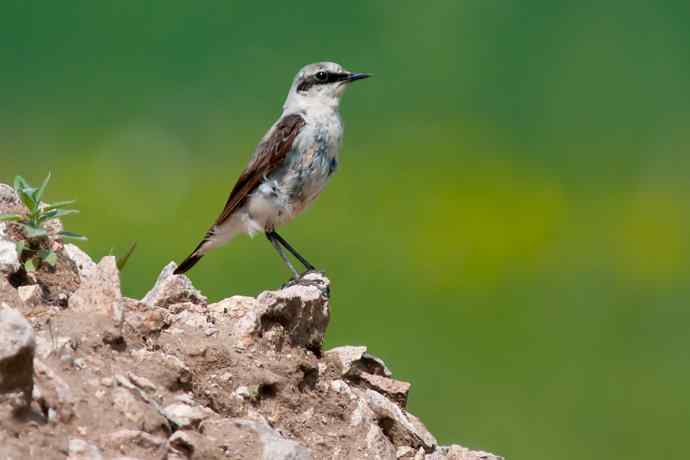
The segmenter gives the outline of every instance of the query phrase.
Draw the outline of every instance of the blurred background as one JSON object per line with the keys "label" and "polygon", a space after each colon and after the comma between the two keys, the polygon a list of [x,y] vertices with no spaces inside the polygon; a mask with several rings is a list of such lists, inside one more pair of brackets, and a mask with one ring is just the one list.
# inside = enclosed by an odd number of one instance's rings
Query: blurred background
{"label": "blurred background", "polygon": [[[590,5],[577,2],[440,1],[407,3],[390,0],[371,1],[275,3],[207,1],[50,2],[3,0],[0,21],[0,181],[9,182],[18,172],[34,183],[53,173],[47,201],[77,198],[82,214],[65,219],[66,228],[91,237],[83,246],[94,257],[124,253],[132,240],[139,244],[122,277],[127,296],[143,296],[165,263],[185,257],[215,218],[257,141],[278,115],[294,73],[305,63],[332,59],[353,70],[371,72],[376,76],[352,87],[341,105],[347,131],[339,172],[315,205],[281,233],[333,279],[333,314],[327,345],[366,344],[387,362],[398,378],[414,382],[410,407],[444,443],[454,442],[494,451],[511,459],[654,458],[673,455],[690,427],[690,308],[690,129],[689,3],[607,2]],[[289,274],[264,238],[243,238],[208,256],[190,273],[194,283],[214,301],[233,294],[252,295],[285,282]]]}

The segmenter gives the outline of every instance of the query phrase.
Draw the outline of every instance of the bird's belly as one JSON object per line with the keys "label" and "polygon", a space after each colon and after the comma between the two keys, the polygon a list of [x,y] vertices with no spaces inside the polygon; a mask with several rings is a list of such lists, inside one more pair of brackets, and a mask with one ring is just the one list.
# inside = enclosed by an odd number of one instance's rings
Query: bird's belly
{"label": "bird's belly", "polygon": [[286,158],[283,164],[261,183],[251,195],[246,207],[251,226],[269,229],[286,224],[311,204],[323,190],[337,167],[337,159],[340,141],[339,129],[335,135],[321,126],[316,126],[307,130],[297,139],[293,150]]}

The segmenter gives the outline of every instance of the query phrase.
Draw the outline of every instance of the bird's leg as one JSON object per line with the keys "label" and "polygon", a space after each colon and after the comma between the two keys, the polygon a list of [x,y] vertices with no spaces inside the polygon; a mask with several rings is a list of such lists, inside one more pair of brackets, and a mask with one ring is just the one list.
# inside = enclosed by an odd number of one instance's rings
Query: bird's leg
{"label": "bird's leg", "polygon": [[276,238],[276,233],[268,230],[265,234],[267,238],[271,243],[281,258],[285,263],[293,274],[294,276],[294,280],[298,280],[301,276],[299,272],[295,268],[287,256],[284,252],[283,249]]}
{"label": "bird's leg", "polygon": [[303,266],[309,271],[316,270],[316,268],[310,263],[293,248],[287,241],[274,231],[272,231],[272,237],[300,261]]}

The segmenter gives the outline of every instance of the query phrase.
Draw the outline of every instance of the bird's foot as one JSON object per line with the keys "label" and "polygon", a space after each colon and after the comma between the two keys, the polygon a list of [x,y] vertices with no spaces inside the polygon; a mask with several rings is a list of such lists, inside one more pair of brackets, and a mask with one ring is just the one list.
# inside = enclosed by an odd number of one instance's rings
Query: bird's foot
{"label": "bird's foot", "polygon": [[281,286],[282,289],[296,285],[309,286],[317,287],[328,296],[330,293],[330,288],[324,285],[323,281],[316,279],[305,279],[306,276],[313,273],[316,274],[324,274],[324,272],[318,270],[313,268],[314,269],[309,269],[298,276],[300,277],[293,277]]}

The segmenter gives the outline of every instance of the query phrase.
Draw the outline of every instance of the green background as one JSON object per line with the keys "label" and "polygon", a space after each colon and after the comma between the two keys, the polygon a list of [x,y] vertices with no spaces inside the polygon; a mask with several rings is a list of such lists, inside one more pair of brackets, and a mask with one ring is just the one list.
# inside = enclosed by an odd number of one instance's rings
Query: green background
{"label": "green background", "polygon": [[[333,314],[327,345],[366,344],[389,364],[398,378],[413,381],[410,407],[444,443],[456,442],[497,452],[512,459],[656,458],[681,456],[690,426],[690,340],[688,336],[690,287],[690,130],[690,5],[686,2],[559,2],[463,1],[402,2],[392,1],[296,2],[78,1],[63,2],[3,0],[0,15],[0,180],[8,183],[17,172],[36,183],[52,170],[47,200],[78,199],[82,214],[66,219],[66,228],[90,236],[84,247],[95,257],[124,252],[132,240],[140,245],[124,273],[124,289],[129,296],[142,296],[165,263],[185,257],[216,216],[253,147],[277,116],[294,73],[305,63],[328,59],[376,77],[353,85],[341,106],[347,130],[338,175],[315,205],[281,233],[333,279]],[[289,274],[264,238],[240,238],[202,260],[190,277],[213,301],[234,294],[250,294],[280,285]]]}

